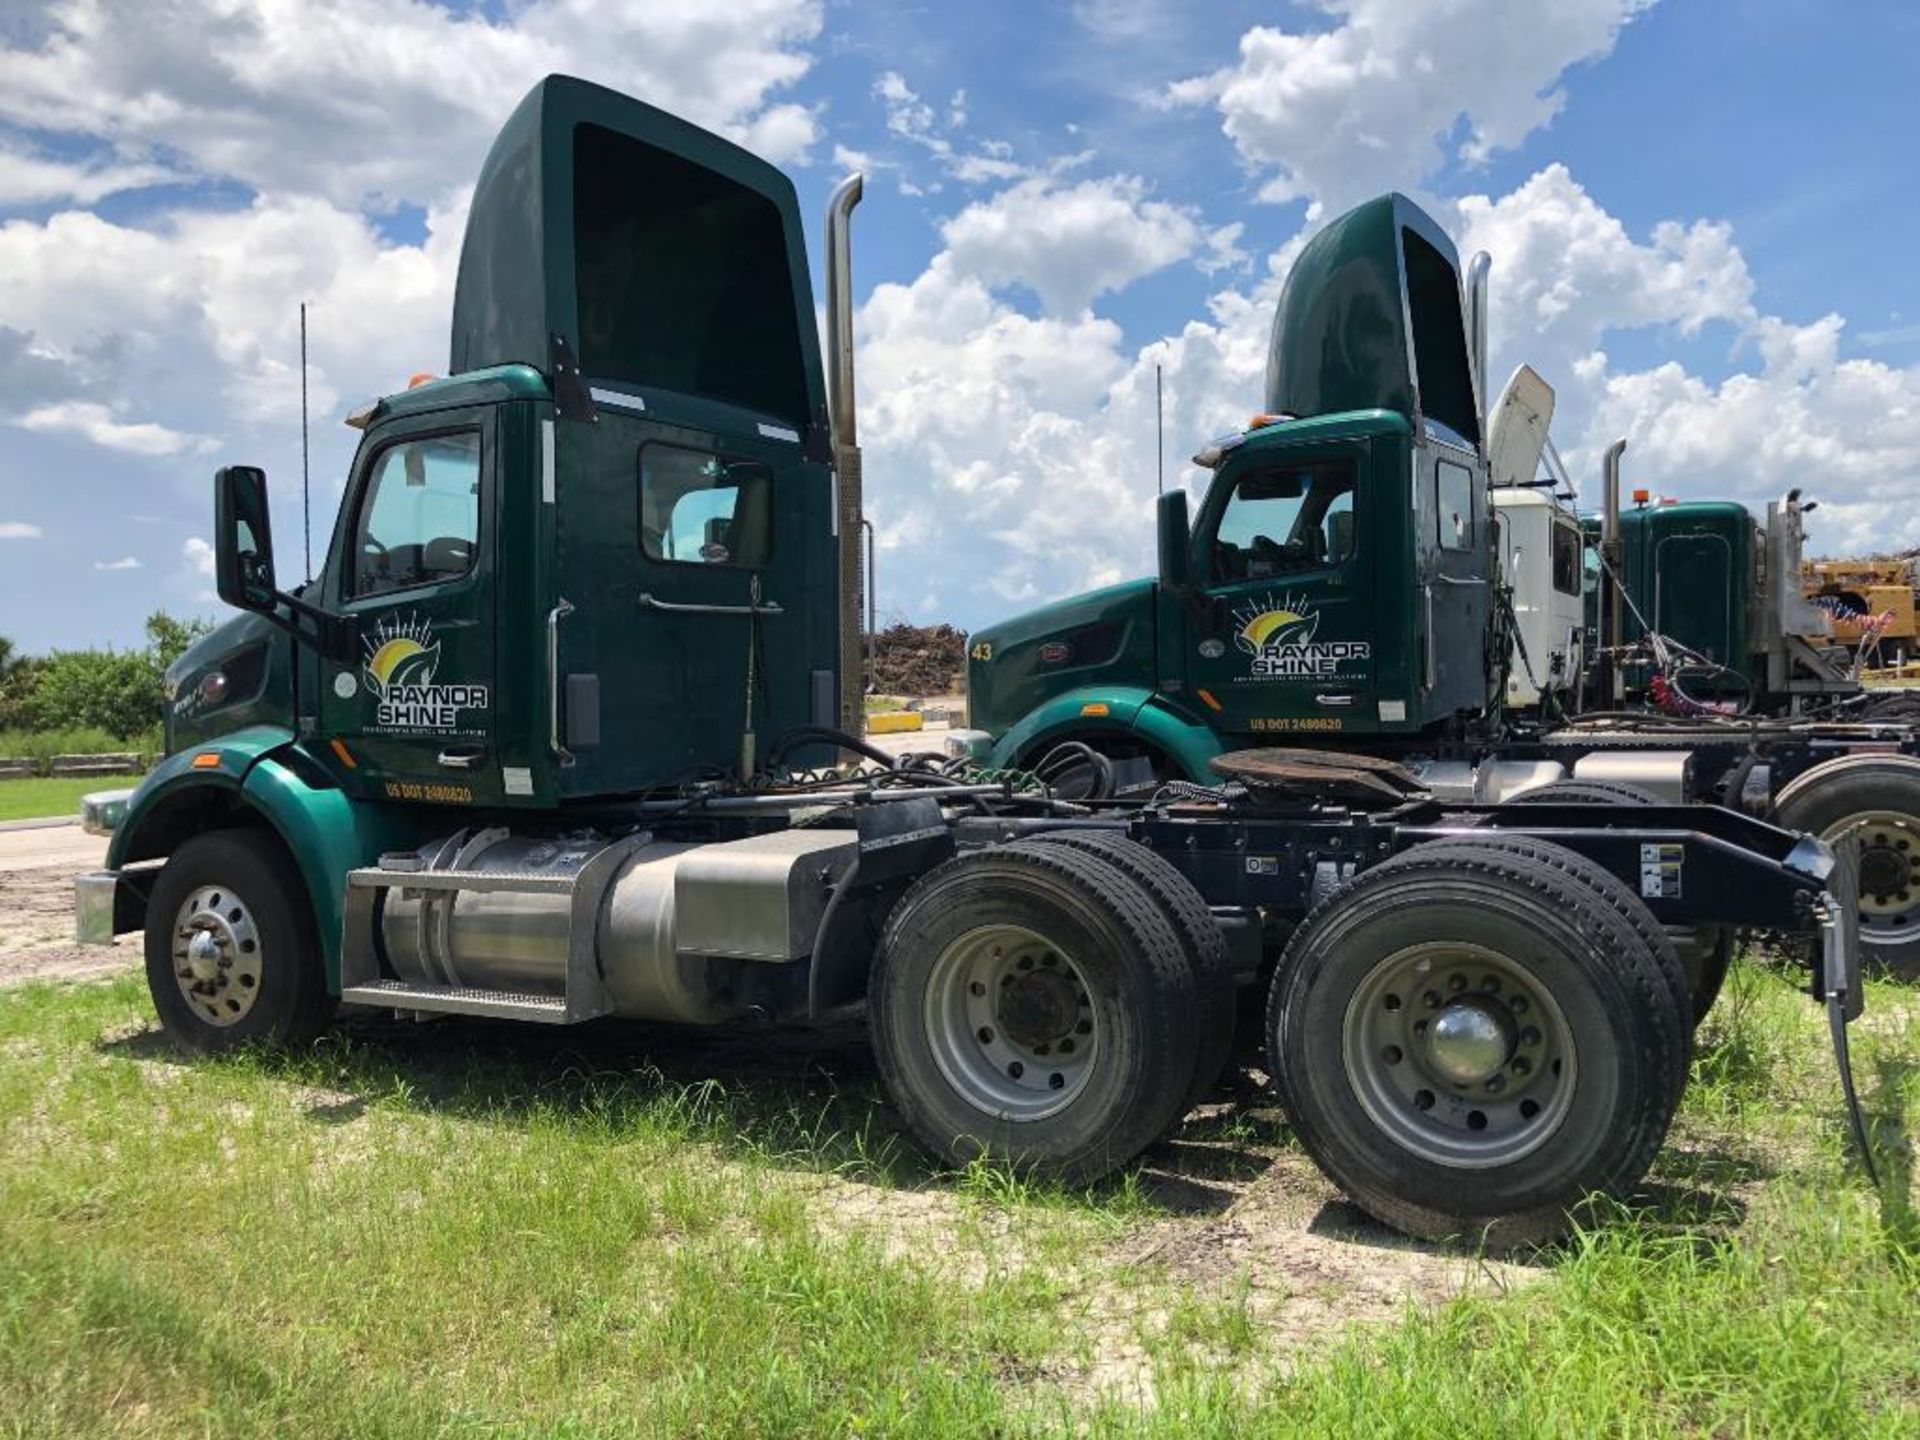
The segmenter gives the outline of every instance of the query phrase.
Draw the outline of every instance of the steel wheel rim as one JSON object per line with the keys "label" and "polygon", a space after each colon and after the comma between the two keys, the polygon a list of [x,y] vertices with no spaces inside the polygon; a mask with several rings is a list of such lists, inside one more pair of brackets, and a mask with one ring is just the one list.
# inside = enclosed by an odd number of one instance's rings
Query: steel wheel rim
{"label": "steel wheel rim", "polygon": [[177,985],[197,1019],[219,1028],[243,1021],[257,1002],[262,976],[263,953],[257,925],[248,906],[228,887],[207,884],[192,891],[177,909],[171,936],[170,957]]}
{"label": "steel wheel rim", "polygon": [[1570,1110],[1576,1077],[1576,1051],[1565,1015],[1538,977],[1512,957],[1481,945],[1428,941],[1399,951],[1377,963],[1354,991],[1343,1024],[1343,1062],[1350,1085],[1369,1117],[1399,1145],[1425,1161],[1475,1170],[1509,1164],[1539,1148],[1560,1126]]}
{"label": "steel wheel rim", "polygon": [[1102,1030],[1083,971],[1065,951],[1034,931],[1014,925],[988,925],[971,930],[951,941],[934,960],[923,1005],[926,1037],[940,1073],[967,1104],[992,1118],[1027,1121],[1043,1119],[1067,1107],[1085,1087],[1098,1059]]}
{"label": "steel wheel rim", "polygon": [[1852,835],[1859,840],[1861,853],[1859,899],[1861,939],[1867,945],[1901,943],[1920,936],[1920,831],[1911,815],[1900,812],[1875,810],[1856,813],[1831,824],[1820,836],[1830,842]]}

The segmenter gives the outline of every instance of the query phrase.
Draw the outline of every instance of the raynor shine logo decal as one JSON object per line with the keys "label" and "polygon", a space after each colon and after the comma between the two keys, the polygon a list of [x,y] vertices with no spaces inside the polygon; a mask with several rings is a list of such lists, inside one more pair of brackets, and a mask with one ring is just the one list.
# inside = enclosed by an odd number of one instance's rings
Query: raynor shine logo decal
{"label": "raynor shine logo decal", "polygon": [[1277,597],[1270,594],[1253,600],[1234,611],[1234,645],[1250,658],[1250,677],[1257,680],[1353,678],[1366,675],[1370,658],[1369,641],[1317,641],[1320,616],[1304,599],[1293,596]]}
{"label": "raynor shine logo decal", "polygon": [[489,705],[489,691],[485,685],[437,683],[443,649],[427,619],[392,615],[382,618],[364,642],[368,652],[361,669],[375,703],[375,729],[405,732],[415,731],[454,732],[462,728],[462,711],[484,711]]}

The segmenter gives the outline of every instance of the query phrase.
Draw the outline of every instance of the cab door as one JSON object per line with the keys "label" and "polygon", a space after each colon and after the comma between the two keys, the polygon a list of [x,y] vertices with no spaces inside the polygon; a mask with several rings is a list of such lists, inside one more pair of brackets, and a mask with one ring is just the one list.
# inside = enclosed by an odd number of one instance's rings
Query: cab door
{"label": "cab door", "polygon": [[1368,461],[1369,443],[1359,440],[1307,447],[1274,448],[1235,457],[1211,490],[1194,539],[1199,598],[1186,661],[1189,692],[1216,728],[1228,733],[1265,736],[1364,729],[1374,710],[1373,609],[1370,596],[1374,545],[1361,526],[1360,482]]}
{"label": "cab door", "polygon": [[358,455],[326,575],[329,607],[358,621],[362,653],[351,663],[324,662],[320,689],[318,750],[344,785],[371,798],[462,804],[492,803],[502,795],[495,717],[496,656],[494,524],[498,423],[494,411],[440,411],[388,424],[369,436]]}

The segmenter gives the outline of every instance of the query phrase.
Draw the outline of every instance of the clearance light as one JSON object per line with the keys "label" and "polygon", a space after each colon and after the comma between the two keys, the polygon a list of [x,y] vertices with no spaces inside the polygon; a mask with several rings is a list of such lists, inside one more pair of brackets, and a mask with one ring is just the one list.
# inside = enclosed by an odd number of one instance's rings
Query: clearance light
{"label": "clearance light", "polygon": [[333,738],[330,742],[330,746],[338,758],[348,769],[357,769],[357,761],[350,751],[339,738]]}
{"label": "clearance light", "polygon": [[431,383],[440,378],[428,372],[417,372],[409,377],[407,384],[409,390]]}
{"label": "clearance light", "polygon": [[1223,706],[1211,692],[1204,688],[1200,688],[1196,691],[1199,697],[1211,710],[1218,712],[1222,710]]}
{"label": "clearance light", "polygon": [[1631,492],[1633,502],[1638,505],[1646,505],[1651,498],[1649,489],[1637,488]]}
{"label": "clearance light", "polygon": [[191,762],[191,768],[200,769],[208,769],[220,767],[221,757],[217,752],[203,752],[196,755]]}
{"label": "clearance light", "polygon": [[1106,703],[1093,702],[1082,705],[1080,712],[1082,717],[1105,717],[1109,715],[1109,707]]}

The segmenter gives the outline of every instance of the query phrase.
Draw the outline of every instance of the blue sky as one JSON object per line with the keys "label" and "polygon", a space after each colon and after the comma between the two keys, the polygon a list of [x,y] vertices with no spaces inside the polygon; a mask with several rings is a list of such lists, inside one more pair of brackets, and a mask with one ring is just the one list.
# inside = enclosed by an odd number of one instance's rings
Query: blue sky
{"label": "blue sky", "polygon": [[207,611],[210,474],[220,462],[264,463],[274,479],[282,566],[299,572],[297,304],[312,302],[315,526],[325,532],[351,450],[344,410],[444,361],[447,310],[467,187],[498,122],[540,74],[558,68],[610,83],[741,139],[794,174],[810,219],[851,163],[870,177],[855,236],[864,435],[885,614],[977,625],[1047,597],[1143,571],[1150,559],[1154,365],[1165,370],[1172,479],[1198,442],[1257,408],[1264,324],[1291,251],[1318,221],[1384,187],[1417,194],[1468,249],[1493,251],[1496,370],[1528,359],[1560,389],[1556,435],[1578,475],[1621,433],[1633,481],[1669,493],[1763,499],[1798,483],[1824,498],[1813,543],[1827,550],[1920,544],[1920,296],[1909,257],[1919,209],[1909,148],[1920,8],[1895,3],[1573,0],[1538,8],[1490,0],[1339,0],[1322,5],[1086,0],[1079,4],[859,5],[808,0],[491,0],[311,0],[305,5],[49,0],[0,15],[0,630],[27,649],[135,641],[148,610]]}

